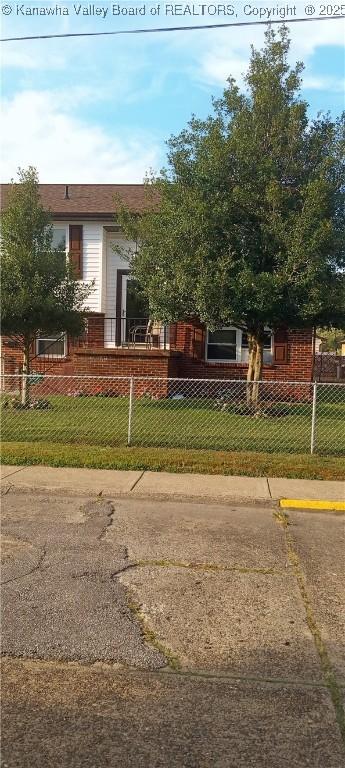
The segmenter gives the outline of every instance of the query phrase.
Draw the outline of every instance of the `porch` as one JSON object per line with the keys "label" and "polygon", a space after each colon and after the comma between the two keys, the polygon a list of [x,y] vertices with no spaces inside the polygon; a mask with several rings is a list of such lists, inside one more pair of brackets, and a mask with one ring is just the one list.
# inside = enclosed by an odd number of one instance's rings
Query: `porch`
{"label": "porch", "polygon": [[109,349],[166,350],[175,348],[176,336],[172,327],[154,321],[147,316],[132,317],[123,313],[110,317],[94,314],[88,317],[84,334],[78,341],[78,345],[89,349],[100,348]]}
{"label": "porch", "polygon": [[78,374],[103,376],[114,375],[112,376],[157,377],[166,378],[179,375],[179,362],[181,354],[176,348],[176,326],[164,326],[160,324],[155,324],[147,317],[129,317],[122,315],[109,318],[102,315],[93,315],[88,318],[84,336],[75,341],[71,339],[68,352],[70,360],[73,360],[73,369]]}

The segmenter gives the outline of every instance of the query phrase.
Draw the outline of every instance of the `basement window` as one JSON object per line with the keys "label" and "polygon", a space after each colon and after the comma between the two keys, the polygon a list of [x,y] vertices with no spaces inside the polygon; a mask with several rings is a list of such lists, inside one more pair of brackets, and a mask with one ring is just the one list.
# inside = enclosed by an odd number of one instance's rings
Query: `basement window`
{"label": "basement window", "polygon": [[66,334],[61,334],[61,332],[57,334],[50,334],[49,336],[39,337],[36,342],[36,352],[37,356],[42,357],[52,357],[57,358],[66,356],[66,351],[67,343]]}

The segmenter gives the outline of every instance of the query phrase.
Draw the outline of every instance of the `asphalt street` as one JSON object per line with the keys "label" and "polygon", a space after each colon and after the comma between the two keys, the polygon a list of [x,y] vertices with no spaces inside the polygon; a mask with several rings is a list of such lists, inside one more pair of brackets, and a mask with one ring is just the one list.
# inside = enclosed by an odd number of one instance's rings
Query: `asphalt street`
{"label": "asphalt street", "polygon": [[344,764],[345,725],[342,698],[345,689],[344,606],[344,517],[336,514],[290,512],[288,516],[274,508],[115,498],[89,498],[49,493],[43,495],[12,489],[2,497],[2,768],[98,768],[121,765],[148,768],[305,768],[341,768]]}

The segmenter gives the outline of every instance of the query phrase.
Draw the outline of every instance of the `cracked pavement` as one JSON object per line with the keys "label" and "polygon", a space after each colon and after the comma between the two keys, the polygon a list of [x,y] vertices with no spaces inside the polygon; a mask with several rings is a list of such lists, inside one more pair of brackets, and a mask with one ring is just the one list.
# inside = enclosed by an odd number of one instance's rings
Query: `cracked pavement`
{"label": "cracked pavement", "polygon": [[2,500],[2,540],[3,768],[55,767],[90,768],[119,765],[158,768],[305,768],[340,768],[344,763],[345,720],[340,701],[345,688],[344,620],[340,610],[344,602],[344,516],[293,512],[280,520],[270,509],[148,500],[88,498],[68,495],[17,493],[12,488]]}
{"label": "cracked pavement", "polygon": [[[16,543],[5,547],[2,569],[2,580],[4,587],[2,603],[2,653],[18,657],[89,661],[115,661],[148,669],[165,665],[164,657],[144,642],[139,625],[134,621],[126,599],[125,587],[118,580],[118,574],[131,567],[125,545],[109,543],[105,534],[111,525],[114,508],[111,502],[102,500],[63,502],[45,497],[30,502],[30,513],[25,503],[25,521],[13,515],[17,513],[18,502],[9,495],[3,519],[2,528],[8,540]],[[71,523],[68,513],[71,508],[74,518]],[[25,539],[21,538],[24,526]]]}

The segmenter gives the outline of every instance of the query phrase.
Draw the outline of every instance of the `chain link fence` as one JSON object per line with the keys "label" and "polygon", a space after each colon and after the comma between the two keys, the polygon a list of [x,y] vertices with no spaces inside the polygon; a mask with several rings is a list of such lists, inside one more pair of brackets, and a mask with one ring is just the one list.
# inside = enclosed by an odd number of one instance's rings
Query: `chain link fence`
{"label": "chain link fence", "polygon": [[265,381],[249,385],[244,380],[209,380],[76,376],[56,376],[33,374],[28,377],[1,375],[1,410],[2,440],[8,442],[35,442],[113,446],[146,446],[282,453],[315,453],[327,455],[345,455],[345,386],[340,384]]}

